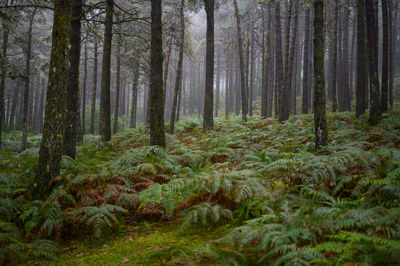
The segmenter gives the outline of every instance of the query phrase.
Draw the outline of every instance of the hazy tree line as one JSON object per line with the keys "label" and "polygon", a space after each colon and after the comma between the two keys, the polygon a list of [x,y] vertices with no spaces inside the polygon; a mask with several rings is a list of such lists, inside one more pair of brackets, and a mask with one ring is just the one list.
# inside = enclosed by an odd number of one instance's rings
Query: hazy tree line
{"label": "hazy tree line", "polygon": [[244,121],[259,111],[261,118],[275,117],[284,123],[291,115],[314,112],[316,147],[327,144],[328,134],[326,111],[341,112],[355,110],[358,117],[369,109],[369,122],[375,125],[394,103],[396,95],[394,80],[399,68],[399,55],[398,2],[394,0],[293,0],[289,1],[181,0],[124,1],[120,0],[51,0],[2,0],[0,8],[1,26],[0,87],[0,131],[22,130],[21,150],[28,148],[27,134],[43,133],[37,175],[36,197],[42,197],[50,190],[51,178],[58,175],[62,154],[75,158],[77,144],[88,134],[101,135],[103,141],[111,140],[112,135],[126,128],[135,128],[140,122],[148,127],[151,145],[166,146],[165,125],[173,135],[175,122],[183,118],[196,116],[203,119],[204,130],[212,129],[214,117],[241,115]]}

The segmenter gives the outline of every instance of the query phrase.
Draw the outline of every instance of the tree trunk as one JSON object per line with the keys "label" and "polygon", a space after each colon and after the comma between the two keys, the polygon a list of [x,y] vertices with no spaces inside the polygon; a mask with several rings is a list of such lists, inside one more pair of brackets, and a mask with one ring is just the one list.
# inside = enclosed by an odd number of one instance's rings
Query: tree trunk
{"label": "tree trunk", "polygon": [[[174,135],[175,120],[177,117],[177,105],[178,97],[180,94],[182,82],[182,69],[183,63],[184,41],[185,29],[184,10],[184,6],[185,0],[181,0],[180,11],[180,21],[181,27],[179,43],[179,53],[177,70],[174,90],[173,101],[172,109],[170,119],[170,126],[169,133]],[[178,107],[178,111],[179,113],[179,109]]]}
{"label": "tree trunk", "polygon": [[130,128],[136,128],[137,118],[136,120],[137,112],[137,100],[138,88],[139,74],[140,66],[138,65],[139,66],[135,66],[134,75],[134,81],[132,85],[131,105],[130,116]]}
{"label": "tree trunk", "polygon": [[277,96],[276,100],[278,100],[277,105],[279,107],[279,121],[285,121],[288,114],[280,114],[282,112],[281,108],[285,109],[288,106],[284,106],[281,102],[283,100],[282,93],[284,89],[283,70],[283,64],[282,41],[281,28],[280,7],[280,3],[275,3],[275,52],[276,60],[275,58],[276,64],[276,70],[275,81]]}
{"label": "tree trunk", "polygon": [[52,179],[58,176],[60,172],[60,165],[63,148],[63,133],[65,128],[66,110],[66,91],[68,84],[68,64],[66,64],[68,57],[68,53],[70,25],[70,0],[54,0],[54,20],[52,34],[52,46],[51,51],[48,84],[45,118],[41,144],[34,188],[32,193],[33,199],[44,199],[52,191]]}
{"label": "tree trunk", "polygon": [[90,129],[90,134],[94,135],[95,131],[94,129],[95,125],[95,116],[96,102],[97,82],[97,78],[98,58],[98,43],[96,37],[94,39],[94,56],[93,75],[93,85],[91,99],[91,110]]}
{"label": "tree trunk", "polygon": [[388,12],[389,14],[388,5],[388,0],[381,0],[382,6],[381,8],[382,12],[382,19],[383,23],[382,24],[383,28],[382,37],[383,37],[382,42],[382,75],[381,104],[382,112],[388,112],[388,105],[389,83],[389,25]]}
{"label": "tree trunk", "polygon": [[244,58],[243,45],[241,27],[240,16],[238,8],[237,1],[233,0],[235,11],[235,15],[237,24],[238,44],[239,53],[240,75],[240,87],[241,95],[242,113],[242,117],[243,121],[247,122],[247,99],[246,90],[247,92],[246,85],[246,74]]}
{"label": "tree trunk", "polygon": [[314,0],[314,13],[315,11],[314,20],[314,117],[316,144],[316,150],[318,150],[320,146],[326,146],[328,139],[328,133],[326,117],[326,98],[325,91],[324,68],[324,57],[325,53],[324,48],[324,12],[323,8],[324,4],[323,0]]}
{"label": "tree trunk", "polygon": [[151,61],[150,96],[150,144],[165,147],[166,145],[164,120],[164,108],[163,77],[163,60],[162,37],[162,5],[161,0],[151,0]]}
{"label": "tree trunk", "polygon": [[110,102],[110,93],[111,57],[112,32],[113,18],[113,0],[106,0],[106,16],[105,20],[104,41],[103,50],[102,73],[101,87],[100,110],[100,134],[103,141],[107,141],[111,140],[111,125]]}
{"label": "tree trunk", "polygon": [[[295,59],[295,51],[297,34],[298,22],[298,15],[299,5],[298,0],[294,0],[294,10],[293,15],[294,13],[293,22],[293,27],[291,35],[289,56],[288,66],[287,81],[286,86],[289,93],[289,104],[291,113],[294,114],[296,113],[296,92],[295,87],[292,82],[293,80],[293,73],[295,73],[295,67],[296,69],[294,57]],[[291,33],[289,29],[288,34]],[[289,38],[286,39],[289,40]]]}
{"label": "tree trunk", "polygon": [[204,130],[208,130],[213,128],[213,97],[214,75],[214,14],[215,0],[205,0],[205,9],[207,16],[207,22],[206,45],[206,58],[205,81],[204,105],[203,126]]}
{"label": "tree trunk", "polygon": [[86,133],[86,97],[87,77],[87,63],[88,59],[87,46],[87,41],[85,42],[84,61],[83,74],[82,101],[82,109],[81,107],[82,115],[82,121],[81,129],[78,135],[78,141],[82,141],[83,139],[83,137]]}
{"label": "tree trunk", "polygon": [[339,8],[339,4],[338,0],[335,0],[334,23],[333,28],[334,28],[333,33],[333,43],[332,48],[333,46],[333,50],[332,57],[333,55],[332,73],[333,71],[332,78],[332,111],[335,112],[337,111],[337,65],[338,51],[338,26],[339,14],[338,10]]}
{"label": "tree trunk", "polygon": [[[118,127],[119,107],[120,97],[121,69],[121,52],[122,40],[120,35],[118,35],[117,42],[117,54],[116,58],[117,62],[116,73],[116,96],[114,108],[114,117],[113,132],[115,135],[118,131]],[[119,33],[121,31],[119,26]],[[118,25],[120,26],[121,24]]]}
{"label": "tree trunk", "polygon": [[366,111],[368,107],[367,99],[368,73],[367,69],[368,65],[367,56],[366,28],[365,21],[365,17],[364,0],[357,0],[357,68],[356,91],[356,116],[358,117],[362,115]]}
{"label": "tree trunk", "polygon": [[[23,115],[23,126],[22,141],[21,150],[25,150],[26,149],[27,141],[27,135],[28,131],[30,131],[28,123],[28,112],[30,84],[30,65],[31,59],[32,37],[32,33],[33,23],[36,12],[36,7],[32,12],[29,23],[27,38],[26,62],[25,65],[25,83],[24,92]],[[2,107],[2,113],[4,108],[5,107]]]}
{"label": "tree trunk", "polygon": [[216,97],[215,112],[215,116],[217,117],[219,116],[220,102],[220,73],[221,69],[220,62],[220,53],[218,53],[216,62],[217,66],[216,81],[216,93],[215,91]]}
{"label": "tree trunk", "polygon": [[[0,78],[0,147],[1,149],[2,141],[3,120],[4,118],[4,99],[5,83],[7,67],[7,52],[9,36],[8,21],[6,21],[4,17],[2,23],[3,26],[2,28],[3,34],[2,47],[2,51],[0,59],[0,64],[1,69]],[[13,107],[16,106],[16,102],[17,98],[15,96],[13,102]],[[18,95],[18,91],[17,88],[14,88],[15,92],[15,95]],[[12,111],[16,109],[12,108]],[[13,112],[10,113],[13,114]]]}
{"label": "tree trunk", "polygon": [[390,27],[390,46],[389,67],[389,94],[388,92],[389,104],[391,106],[393,106],[393,95],[394,81],[395,71],[396,63],[395,65],[396,57],[396,51],[397,29],[397,18],[398,10],[397,12],[398,6],[398,2],[396,2],[396,6],[394,6],[393,1],[389,0],[389,13],[390,17],[389,21]]}
{"label": "tree trunk", "polygon": [[366,14],[368,47],[369,61],[370,87],[370,108],[369,123],[373,125],[377,123],[381,120],[380,91],[378,63],[378,18],[377,5],[376,0],[366,0],[365,3]]}
{"label": "tree trunk", "polygon": [[254,85],[255,65],[254,59],[255,61],[254,52],[254,43],[255,45],[254,38],[254,23],[253,21],[251,28],[251,41],[250,45],[251,45],[250,57],[249,61],[251,61],[250,66],[250,72],[249,79],[250,77],[249,92],[249,115],[252,116],[253,114],[253,103]]}
{"label": "tree trunk", "polygon": [[165,61],[163,81],[163,86],[164,98],[167,99],[167,87],[169,71],[169,64],[171,56],[172,51],[173,35],[173,31],[171,28],[170,33],[168,43],[167,55]]}

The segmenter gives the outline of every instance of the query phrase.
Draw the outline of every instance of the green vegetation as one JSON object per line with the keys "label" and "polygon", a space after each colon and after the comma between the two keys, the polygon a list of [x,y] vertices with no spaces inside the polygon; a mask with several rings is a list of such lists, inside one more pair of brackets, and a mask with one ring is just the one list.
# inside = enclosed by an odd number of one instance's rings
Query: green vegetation
{"label": "green vegetation", "polygon": [[400,264],[400,109],[395,109],[376,126],[369,126],[367,114],[357,120],[352,113],[328,113],[329,145],[315,152],[312,115],[293,116],[284,125],[273,119],[260,120],[251,118],[246,124],[238,117],[216,120],[215,130],[203,132],[201,120],[192,119],[176,124],[175,135],[167,135],[167,149],[149,146],[148,133],[142,128],[122,132],[112,138],[111,142],[102,143],[99,136],[87,135],[77,150],[77,160],[63,156],[61,174],[52,184],[52,194],[44,201],[31,201],[40,136],[28,136],[28,150],[17,154],[20,132],[11,132],[4,135],[4,148],[0,154],[0,264],[15,264],[39,259],[57,264],[109,265],[128,264],[208,265],[213,264],[238,265],[308,265],[357,264],[375,265]]}

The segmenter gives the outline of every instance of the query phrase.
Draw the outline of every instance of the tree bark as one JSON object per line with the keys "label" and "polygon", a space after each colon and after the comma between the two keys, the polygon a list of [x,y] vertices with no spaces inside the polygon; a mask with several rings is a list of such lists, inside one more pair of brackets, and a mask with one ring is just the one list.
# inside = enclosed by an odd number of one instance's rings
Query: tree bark
{"label": "tree bark", "polygon": [[120,35],[118,35],[117,42],[117,54],[116,58],[117,62],[116,71],[116,93],[115,98],[114,113],[114,117],[113,132],[115,135],[118,131],[118,125],[119,109],[121,80],[121,52],[122,40]]}
{"label": "tree bark", "polygon": [[380,87],[379,79],[378,62],[378,18],[377,5],[376,0],[366,0],[365,3],[367,30],[368,49],[369,59],[370,88],[370,109],[369,122],[372,126],[376,124],[381,120]]}
{"label": "tree bark", "polygon": [[[174,90],[173,101],[172,109],[170,119],[170,125],[169,132],[170,134],[174,134],[175,122],[176,117],[177,119],[177,105],[178,97],[180,94],[182,82],[182,71],[183,61],[184,43],[185,27],[184,10],[185,4],[184,6],[185,0],[181,0],[180,11],[180,21],[181,27],[179,43],[179,53],[177,70]],[[179,109],[178,107],[178,111],[179,113]]]}
{"label": "tree bark", "polygon": [[163,77],[163,60],[162,37],[162,5],[161,0],[151,0],[151,67],[150,90],[150,144],[165,147],[166,145],[164,120],[164,108]]}
{"label": "tree bark", "polygon": [[332,111],[335,112],[337,111],[337,68],[338,48],[338,29],[339,11],[338,13],[339,5],[339,1],[335,0],[335,9],[334,13],[335,13],[334,17],[333,43],[332,48],[333,46],[333,54],[332,52],[333,59],[332,72],[333,70],[332,85]]}
{"label": "tree bark", "polygon": [[68,64],[65,63],[68,59],[69,34],[70,30],[70,0],[54,0],[54,18],[52,34],[52,46],[51,51],[48,84],[45,118],[42,139],[40,148],[38,164],[33,192],[32,193],[33,199],[43,199],[51,192],[53,178],[57,177],[60,172],[60,165],[63,148],[63,137],[65,126],[66,110],[66,91],[68,84]]}
{"label": "tree bark", "polygon": [[381,8],[382,12],[382,24],[383,28],[382,37],[382,77],[381,100],[381,104],[382,112],[388,112],[388,105],[389,83],[389,23],[388,12],[389,14],[388,5],[388,0],[381,0],[382,6]]}
{"label": "tree bark", "polygon": [[90,129],[90,134],[94,135],[95,131],[94,132],[95,124],[95,117],[96,103],[97,83],[97,78],[98,58],[98,43],[96,38],[95,36],[94,43],[94,56],[93,75],[93,85],[91,99],[91,110]]}
{"label": "tree bark", "polygon": [[88,58],[87,45],[87,41],[85,42],[84,61],[83,79],[82,96],[82,109],[81,107],[82,115],[82,124],[80,132],[78,139],[78,141],[82,141],[83,139],[83,137],[86,133],[86,98],[87,78],[87,66]]}
{"label": "tree bark", "polygon": [[214,75],[214,14],[215,0],[205,0],[205,9],[207,16],[207,22],[206,45],[206,58],[205,81],[204,105],[203,126],[203,130],[208,130],[213,128],[213,97]]}
{"label": "tree bark", "polygon": [[113,18],[113,0],[106,0],[106,16],[105,21],[104,42],[103,49],[102,72],[101,88],[100,107],[100,134],[103,141],[107,141],[111,140],[111,128],[110,93],[111,57],[112,32]]}
{"label": "tree bark", "polygon": [[356,91],[356,116],[358,117],[362,115],[368,108],[367,97],[368,75],[367,66],[368,68],[367,51],[366,32],[365,15],[364,0],[357,0],[357,68]]}
{"label": "tree bark", "polygon": [[[2,141],[2,132],[3,128],[4,112],[4,99],[5,83],[7,67],[7,52],[9,36],[9,31],[7,23],[9,23],[8,21],[3,18],[2,25],[3,25],[2,29],[3,33],[2,47],[2,51],[0,59],[1,68],[0,79],[0,147],[1,149]],[[17,98],[15,96],[13,101],[13,108],[15,106],[16,108],[16,102]],[[18,92],[17,88],[14,88],[16,96]],[[16,109],[12,108],[12,111]],[[10,113],[13,114],[13,112]]]}
{"label": "tree bark", "polygon": [[28,30],[27,35],[27,48],[26,52],[25,75],[25,84],[24,91],[23,114],[23,128],[22,139],[21,150],[25,150],[27,145],[27,135],[28,131],[30,131],[28,123],[28,108],[29,102],[30,80],[30,64],[31,60],[32,38],[32,33],[33,23],[36,12],[36,7],[32,12],[29,22]]}
{"label": "tree bark", "polygon": [[140,66],[138,65],[139,66],[135,66],[134,75],[134,81],[132,85],[131,105],[130,116],[130,128],[136,128],[137,118],[136,120],[137,112],[137,100],[138,88],[139,74]]}
{"label": "tree bark", "polygon": [[314,20],[314,115],[315,133],[316,141],[315,143],[317,151],[321,146],[326,146],[328,141],[328,131],[326,117],[326,102],[324,72],[324,57],[325,53],[324,48],[324,4],[323,0],[314,0],[314,13],[315,11]]}

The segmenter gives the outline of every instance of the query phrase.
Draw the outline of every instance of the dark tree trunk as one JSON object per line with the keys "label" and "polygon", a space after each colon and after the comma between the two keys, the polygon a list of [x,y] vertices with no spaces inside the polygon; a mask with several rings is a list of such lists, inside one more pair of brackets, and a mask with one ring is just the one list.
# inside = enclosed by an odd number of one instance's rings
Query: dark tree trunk
{"label": "dark tree trunk", "polygon": [[[0,67],[1,67],[0,80],[0,147],[1,149],[2,141],[3,120],[4,118],[4,99],[5,83],[7,67],[7,53],[9,34],[9,30],[6,24],[9,21],[7,21],[3,18],[2,28],[3,32],[2,49]],[[17,97],[13,97],[13,106],[12,110],[15,110]],[[14,88],[15,92],[14,91],[15,95],[18,95],[18,91],[17,88]],[[12,116],[11,117],[13,118],[13,113],[15,113],[15,111],[11,112]]]}
{"label": "dark tree trunk", "polygon": [[357,68],[356,91],[356,116],[359,117],[367,110],[368,106],[367,100],[368,74],[367,68],[368,68],[367,52],[366,31],[365,17],[364,0],[357,0]]}
{"label": "dark tree trunk", "polygon": [[135,66],[134,75],[134,81],[132,85],[131,105],[130,116],[130,128],[136,128],[136,124],[137,108],[137,100],[138,88],[139,74],[140,66],[138,65],[139,66]]}
{"label": "dark tree trunk", "polygon": [[220,53],[218,53],[216,62],[217,66],[216,81],[216,90],[215,95],[216,93],[215,113],[216,118],[217,117],[219,116],[220,102],[220,73],[221,69],[220,62]]}
{"label": "dark tree trunk", "polygon": [[366,0],[365,3],[366,14],[368,47],[369,61],[370,87],[370,108],[369,123],[373,125],[377,123],[381,120],[380,91],[378,63],[378,18],[377,5],[376,0]]}
{"label": "dark tree trunk", "polygon": [[[230,77],[229,72],[230,67],[229,48],[229,44],[227,44],[225,48],[225,65],[226,63],[225,72],[225,116],[227,117],[229,116],[230,108],[230,94],[229,85],[230,87],[229,81]],[[228,43],[229,38],[229,34],[227,30],[226,35],[226,40]]]}
{"label": "dark tree trunk", "polygon": [[[283,122],[289,119],[290,103],[290,99],[291,95],[290,90],[290,72],[289,74],[290,64],[289,60],[290,54],[290,49],[289,51],[290,43],[290,34],[292,10],[292,1],[290,1],[289,5],[286,29],[285,53],[285,62],[284,67],[283,82],[279,89],[280,89],[279,94],[279,122]],[[281,5],[278,2],[277,5]]]}
{"label": "dark tree trunk", "polygon": [[[182,71],[183,61],[184,43],[185,27],[184,10],[184,6],[185,0],[181,0],[180,11],[180,27],[181,27],[179,43],[179,53],[177,70],[174,90],[173,101],[172,109],[170,119],[170,126],[169,133],[174,135],[175,121],[177,117],[177,107],[178,97],[180,94],[182,82]],[[178,108],[178,114],[179,112],[179,106]]]}
{"label": "dark tree trunk", "polygon": [[114,114],[113,132],[115,135],[118,131],[118,125],[119,109],[121,80],[121,52],[122,40],[120,35],[118,35],[117,46],[117,54],[116,58],[117,62],[116,71],[116,93],[115,97]]}
{"label": "dark tree trunk", "polygon": [[397,11],[399,3],[397,1],[395,7],[393,0],[389,0],[389,13],[390,35],[390,43],[389,70],[389,93],[388,91],[389,105],[393,107],[393,93],[394,83],[396,54],[396,50],[397,30],[397,17],[398,11]]}
{"label": "dark tree trunk", "polygon": [[[27,135],[28,131],[30,131],[28,123],[28,115],[30,83],[30,65],[31,59],[32,37],[32,33],[33,23],[36,12],[36,8],[35,8],[32,13],[30,18],[27,36],[27,48],[26,52],[25,75],[25,84],[24,91],[23,114],[23,126],[22,141],[21,150],[25,150],[26,149],[27,141]],[[4,107],[1,108],[4,109]]]}
{"label": "dark tree trunk", "polygon": [[169,71],[169,64],[172,52],[173,35],[173,31],[172,28],[169,36],[167,53],[166,60],[165,58],[164,74],[163,79],[164,77],[163,84],[163,89],[165,100],[167,96],[167,87]]}
{"label": "dark tree trunk", "polygon": [[77,122],[79,105],[79,68],[80,60],[81,30],[81,26],[82,4],[81,0],[71,0],[71,17],[70,22],[71,26],[70,45],[69,55],[70,63],[68,79],[68,87],[66,97],[66,112],[65,131],[63,148],[66,155],[72,158],[75,158],[76,150],[76,144],[78,133],[78,126]]}
{"label": "dark tree trunk", "polygon": [[269,56],[269,44],[266,38],[270,38],[269,37],[271,33],[267,28],[266,24],[269,25],[268,23],[270,18],[268,15],[267,19],[268,19],[266,23],[265,19],[265,12],[263,8],[262,11],[262,43],[261,52],[262,60],[261,65],[262,63],[261,69],[262,67],[261,73],[262,77],[261,88],[261,118],[265,118],[268,117],[268,84],[267,82],[268,70],[270,66],[267,66],[267,64]]}
{"label": "dark tree trunk", "polygon": [[[297,0],[294,1],[293,23],[293,27],[290,38],[291,38],[290,43],[290,47],[288,65],[287,81],[286,86],[289,93],[289,100],[290,112],[293,114],[297,113],[296,112],[296,92],[295,87],[292,82],[293,80],[293,73],[295,73],[295,67],[296,69],[295,60],[295,51],[297,34],[298,22],[298,16],[299,4]],[[288,34],[291,33],[289,29]],[[286,39],[289,40],[289,38]]]}
{"label": "dark tree trunk", "polygon": [[208,130],[213,128],[213,97],[214,75],[214,14],[215,0],[205,0],[205,9],[207,16],[207,22],[206,45],[206,57],[205,82],[204,105],[203,126],[204,130]]}
{"label": "dark tree trunk", "polygon": [[113,18],[113,0],[106,0],[106,14],[105,23],[104,40],[103,51],[102,72],[101,87],[100,110],[100,134],[103,141],[107,141],[111,140],[111,128],[110,93],[111,57],[112,32]]}
{"label": "dark tree trunk", "polygon": [[54,20],[52,34],[52,43],[48,83],[47,97],[43,135],[40,148],[38,164],[36,175],[35,184],[32,194],[34,199],[44,199],[52,191],[52,179],[58,176],[60,172],[60,165],[63,148],[63,134],[65,127],[64,123],[66,116],[66,91],[68,84],[68,64],[64,63],[68,61],[68,53],[70,25],[70,0],[54,0]]}
{"label": "dark tree trunk", "polygon": [[238,44],[239,53],[240,75],[240,89],[241,95],[242,113],[242,117],[243,121],[247,122],[247,111],[248,111],[246,90],[246,74],[244,58],[243,45],[241,27],[240,16],[238,8],[237,1],[233,0],[234,5],[235,9],[235,15],[237,24]]}
{"label": "dark tree trunk", "polygon": [[251,62],[250,65],[250,72],[249,79],[250,77],[249,92],[249,115],[252,116],[253,114],[253,103],[254,85],[255,67],[254,46],[255,42],[254,41],[254,22],[251,27],[251,42],[250,44],[251,48],[249,61]]}
{"label": "dark tree trunk", "polygon": [[337,72],[338,44],[338,26],[339,14],[338,10],[339,8],[339,4],[338,0],[335,0],[335,9],[334,13],[335,13],[334,17],[333,34],[333,43],[332,48],[333,46],[332,59],[333,60],[332,67],[332,111],[335,112],[337,111],[337,84],[338,86],[337,79]]}
{"label": "dark tree trunk", "polygon": [[162,5],[161,0],[151,0],[151,65],[150,88],[150,144],[165,147],[166,145],[164,118],[164,108],[163,77],[163,61],[162,38]]}
{"label": "dark tree trunk", "polygon": [[382,35],[383,39],[382,44],[382,79],[381,100],[381,104],[382,112],[388,112],[388,105],[389,83],[389,23],[388,12],[389,14],[388,5],[388,0],[381,0],[382,5],[381,10],[382,8],[382,18],[383,24],[382,22],[383,30]]}
{"label": "dark tree trunk", "polygon": [[95,127],[95,115],[96,103],[97,83],[97,78],[98,58],[98,45],[97,40],[95,37],[94,44],[94,56],[93,75],[93,85],[91,99],[91,109],[90,128],[90,134],[94,135],[95,131],[94,129]]}
{"label": "dark tree trunk", "polygon": [[326,117],[326,102],[324,72],[324,57],[325,53],[324,48],[324,4],[323,0],[314,0],[314,13],[315,11],[314,20],[314,120],[315,128],[316,146],[316,150],[318,150],[320,146],[326,146],[328,141],[328,131]]}
{"label": "dark tree trunk", "polygon": [[[288,110],[287,102],[285,106],[282,102],[284,98],[281,93],[285,90],[284,86],[285,86],[283,71],[283,64],[282,41],[281,29],[280,6],[279,2],[275,4],[275,52],[276,60],[275,58],[276,64],[275,68],[276,73],[275,78],[276,90],[278,93],[277,97],[278,102],[277,106],[279,106],[279,121],[283,122],[283,121],[287,120],[288,116],[288,112],[281,115],[282,109]],[[277,111],[277,109],[274,110]]]}

